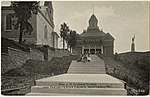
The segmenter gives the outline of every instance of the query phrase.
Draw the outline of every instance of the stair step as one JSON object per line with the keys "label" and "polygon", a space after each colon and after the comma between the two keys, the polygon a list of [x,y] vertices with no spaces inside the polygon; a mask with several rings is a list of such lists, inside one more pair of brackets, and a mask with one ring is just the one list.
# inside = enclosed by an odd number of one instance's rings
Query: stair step
{"label": "stair step", "polygon": [[[66,94],[54,93],[36,93],[30,92],[32,93],[29,93],[25,96],[81,96],[83,94]],[[83,96],[85,96],[84,94]]]}
{"label": "stair step", "polygon": [[72,67],[69,69],[77,69],[75,68],[82,69],[105,69],[105,67],[99,67],[101,66],[97,67]]}
{"label": "stair step", "polygon": [[[106,71],[102,69],[103,70],[90,70],[86,69],[82,70],[78,69],[80,70],[70,70],[74,72],[75,71],[80,71],[87,72],[85,71],[94,72]],[[69,70],[68,72],[70,72]]]}
{"label": "stair step", "polygon": [[80,65],[76,65],[74,66],[70,66],[73,67],[104,67],[104,65],[94,65],[96,66],[92,65],[94,66],[89,66],[85,65],[85,66]]}
{"label": "stair step", "polygon": [[92,69],[88,68],[70,68],[70,70],[105,70],[105,68],[90,68]]}
{"label": "stair step", "polygon": [[45,82],[39,81],[35,83],[37,84],[35,85],[40,86],[49,86],[53,87],[51,86],[59,87],[66,86],[64,87],[71,86],[77,87],[80,86],[85,86],[89,87],[90,86],[94,86],[96,88],[102,88],[106,87],[111,88],[124,88],[124,84],[122,83],[90,83],[76,82]]}
{"label": "stair step", "polygon": [[68,72],[70,75],[70,73],[73,74],[73,73],[76,74],[105,74],[105,70],[104,72],[83,72],[77,71],[79,72]]}
{"label": "stair step", "polygon": [[55,93],[70,94],[80,94],[85,95],[83,94],[88,95],[126,95],[127,93],[125,89],[121,88],[54,88],[39,86],[34,86],[31,88],[31,92],[36,93]]}
{"label": "stair step", "polygon": [[91,71],[87,70],[72,70],[67,72],[97,72],[106,71],[104,70],[89,70]]}

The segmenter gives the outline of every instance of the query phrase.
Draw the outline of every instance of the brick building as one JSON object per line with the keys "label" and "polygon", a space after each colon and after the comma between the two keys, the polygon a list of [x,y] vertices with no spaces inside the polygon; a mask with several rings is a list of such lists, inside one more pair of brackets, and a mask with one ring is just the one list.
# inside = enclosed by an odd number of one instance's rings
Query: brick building
{"label": "brick building", "polygon": [[94,14],[90,17],[89,22],[89,26],[86,31],[85,29],[77,38],[77,45],[74,49],[78,54],[89,53],[94,54],[98,53],[102,54],[106,56],[112,57],[114,53],[114,38],[109,34],[111,33],[106,33],[102,30],[100,30],[97,24],[98,24],[98,21],[95,15]]}

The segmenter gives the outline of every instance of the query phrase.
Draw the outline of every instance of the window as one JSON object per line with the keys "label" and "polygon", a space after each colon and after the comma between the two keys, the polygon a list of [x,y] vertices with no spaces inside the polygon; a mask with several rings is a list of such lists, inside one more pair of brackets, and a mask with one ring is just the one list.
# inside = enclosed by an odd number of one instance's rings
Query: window
{"label": "window", "polygon": [[9,30],[7,31],[11,30],[9,31],[13,30],[13,21],[12,14],[6,14],[6,18],[5,25],[6,23],[5,28],[5,30]]}
{"label": "window", "polygon": [[47,38],[47,36],[48,30],[46,25],[44,28],[44,36],[46,40]]}

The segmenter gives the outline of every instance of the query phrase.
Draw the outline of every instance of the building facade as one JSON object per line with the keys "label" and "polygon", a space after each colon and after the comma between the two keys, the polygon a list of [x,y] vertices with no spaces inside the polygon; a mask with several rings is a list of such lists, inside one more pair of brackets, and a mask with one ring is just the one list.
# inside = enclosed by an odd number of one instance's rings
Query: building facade
{"label": "building facade", "polygon": [[96,53],[102,54],[106,56],[112,57],[114,53],[114,39],[109,33],[105,33],[104,31],[99,29],[98,25],[98,21],[95,15],[94,14],[90,17],[89,21],[89,25],[86,31],[85,29],[79,36],[78,34],[77,40],[77,44],[74,50],[79,54],[89,53],[92,54],[98,54]]}
{"label": "building facade", "polygon": [[[58,48],[58,41],[59,35],[55,32],[54,31],[53,13],[52,1],[45,1],[44,6],[40,6],[38,13],[39,14],[32,14],[32,16],[29,22],[30,22],[33,28],[33,32],[29,34],[25,33],[23,33],[23,42],[28,43],[26,44],[43,45],[49,45],[51,47]],[[2,10],[1,19],[2,20],[1,25],[1,29],[2,27],[1,33],[2,37],[3,37],[14,40],[18,42],[19,38],[19,34],[20,30],[18,29],[17,31],[14,27],[13,22],[15,18],[11,17],[12,14],[14,14],[13,8],[9,6],[2,6]]]}

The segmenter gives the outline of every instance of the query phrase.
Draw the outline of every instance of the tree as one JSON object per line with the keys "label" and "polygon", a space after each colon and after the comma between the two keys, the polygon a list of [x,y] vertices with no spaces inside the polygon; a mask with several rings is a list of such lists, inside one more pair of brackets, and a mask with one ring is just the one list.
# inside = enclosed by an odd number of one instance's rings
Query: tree
{"label": "tree", "polygon": [[12,1],[11,3],[11,7],[12,6],[15,13],[16,14],[14,14],[16,18],[15,29],[19,29],[20,28],[19,43],[23,43],[22,42],[23,33],[26,33],[31,34],[31,33],[33,30],[32,26],[29,21],[29,20],[32,16],[32,12],[33,14],[37,14],[38,13],[39,3],[40,2],[34,1]]}
{"label": "tree", "polygon": [[67,40],[67,34],[69,31],[69,25],[68,27],[66,23],[62,23],[64,24],[61,24],[60,33],[60,35],[63,40],[63,49],[65,49],[65,40]]}
{"label": "tree", "polygon": [[71,29],[70,34],[70,35],[68,43],[70,47],[70,53],[74,47],[75,47],[77,43],[77,39],[76,38],[77,36],[76,31],[72,31]]}

